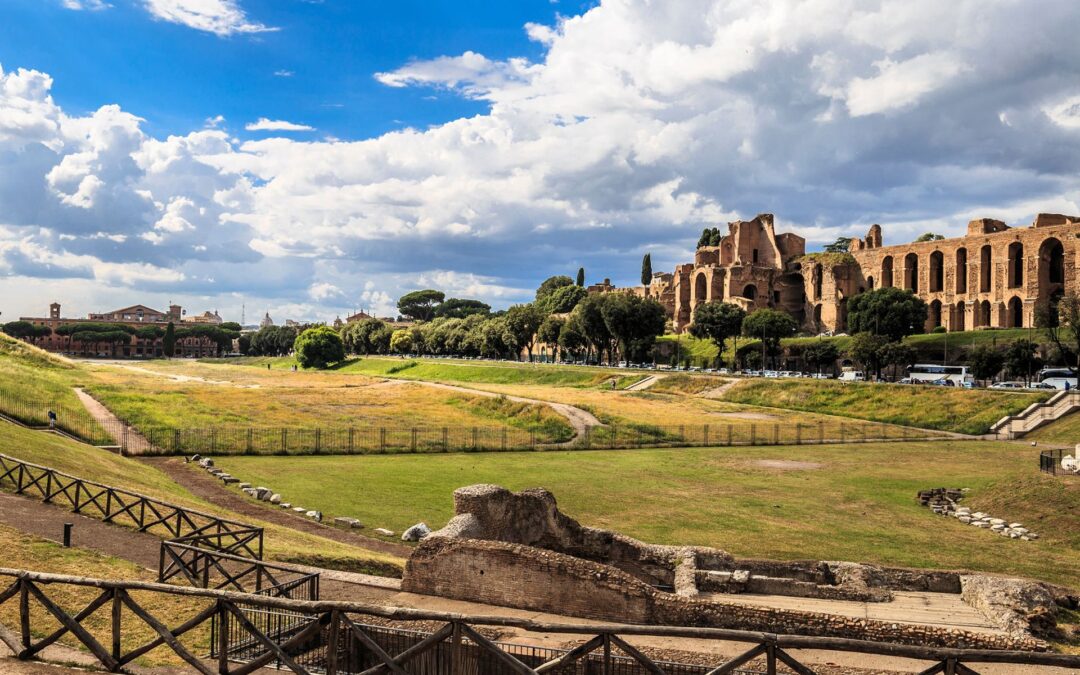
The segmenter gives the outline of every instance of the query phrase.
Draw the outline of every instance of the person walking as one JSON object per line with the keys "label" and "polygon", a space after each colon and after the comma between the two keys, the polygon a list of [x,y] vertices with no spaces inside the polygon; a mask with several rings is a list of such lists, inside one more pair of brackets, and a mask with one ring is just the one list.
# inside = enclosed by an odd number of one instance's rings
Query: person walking
{"label": "person walking", "polygon": [[50,429],[54,429],[56,424],[57,418],[57,414],[53,410],[49,410],[47,414]]}

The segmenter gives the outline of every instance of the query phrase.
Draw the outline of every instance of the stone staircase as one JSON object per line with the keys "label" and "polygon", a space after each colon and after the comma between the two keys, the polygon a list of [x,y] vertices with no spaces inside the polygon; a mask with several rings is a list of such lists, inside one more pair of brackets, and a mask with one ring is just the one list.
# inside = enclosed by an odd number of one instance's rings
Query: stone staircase
{"label": "stone staircase", "polygon": [[991,431],[999,437],[1012,439],[1019,438],[1045,424],[1058,419],[1071,412],[1080,409],[1080,393],[1075,390],[1058,392],[1045,402],[1033,404],[1018,414],[1004,417],[991,427]]}

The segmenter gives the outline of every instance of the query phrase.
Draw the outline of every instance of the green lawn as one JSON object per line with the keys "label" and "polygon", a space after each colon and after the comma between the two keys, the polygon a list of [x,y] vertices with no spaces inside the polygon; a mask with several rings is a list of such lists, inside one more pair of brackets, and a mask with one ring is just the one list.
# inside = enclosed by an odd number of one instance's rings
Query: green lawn
{"label": "green lawn", "polygon": [[[911,566],[972,569],[1024,575],[1075,585],[1080,569],[1080,534],[1075,527],[1075,514],[1080,506],[1080,489],[1042,488],[1052,478],[1038,473],[1036,455],[1025,445],[982,442],[930,442],[866,445],[442,455],[296,458],[222,457],[219,464],[243,479],[271,486],[293,501],[311,504],[329,514],[356,516],[369,527],[385,527],[398,531],[421,520],[437,529],[452,516],[452,490],[473,483],[496,483],[516,490],[540,485],[553,491],[564,510],[587,525],[614,529],[650,542],[715,546],[741,556],[859,560]],[[939,486],[971,487],[970,505],[999,505],[1003,517],[1023,522],[1044,537],[1035,543],[1006,540],[955,521],[937,518],[914,501],[917,490]],[[810,468],[778,469],[757,463],[761,460],[795,460],[809,463]],[[1025,498],[1038,490],[1038,503]]]}
{"label": "green lawn", "polygon": [[873,421],[969,434],[983,434],[988,432],[991,425],[1006,415],[1017,413],[1035,402],[1050,398],[1046,392],[1017,392],[990,390],[970,390],[942,387],[864,383],[801,379],[749,379],[740,382],[725,394],[724,400],[737,403],[851,417]]}

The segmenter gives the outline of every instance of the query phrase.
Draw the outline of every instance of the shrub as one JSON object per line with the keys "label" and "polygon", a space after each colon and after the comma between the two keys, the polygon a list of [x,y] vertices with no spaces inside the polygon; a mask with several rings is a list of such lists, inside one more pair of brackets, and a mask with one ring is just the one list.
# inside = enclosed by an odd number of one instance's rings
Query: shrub
{"label": "shrub", "polygon": [[294,346],[298,363],[304,368],[326,369],[331,364],[342,362],[345,358],[344,346],[339,333],[326,326],[318,326],[304,331],[296,339]]}

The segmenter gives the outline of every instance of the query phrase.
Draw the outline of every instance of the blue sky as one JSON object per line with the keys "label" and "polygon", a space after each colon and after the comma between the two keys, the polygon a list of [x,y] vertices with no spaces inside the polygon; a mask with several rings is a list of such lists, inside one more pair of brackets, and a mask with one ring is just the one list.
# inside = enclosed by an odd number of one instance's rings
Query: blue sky
{"label": "blue sky", "polygon": [[899,244],[927,231],[957,236],[971,217],[995,217],[1023,227],[1039,212],[1080,213],[1080,45],[1071,33],[1080,20],[1080,5],[1070,0],[1047,0],[1036,13],[1017,0],[769,0],[435,2],[343,0],[8,0],[0,6],[0,309],[5,317],[40,313],[55,299],[73,316],[136,302],[163,306],[174,300],[196,311],[326,320],[358,308],[390,313],[398,295],[422,286],[503,306],[527,300],[542,279],[586,267],[589,282],[637,283],[641,255],[650,251],[657,271],[689,260],[700,229],[768,211],[815,250],[838,236],[862,236],[871,223],[882,223],[886,242]]}
{"label": "blue sky", "polygon": [[147,120],[144,129],[152,135],[183,134],[218,114],[235,121],[265,117],[295,121],[317,127],[320,133],[344,139],[365,138],[407,126],[421,127],[483,112],[487,106],[443,92],[388,88],[372,78],[375,72],[390,71],[409,61],[474,50],[494,58],[539,57],[543,49],[528,40],[522,28],[528,22],[552,22],[561,6],[546,0],[503,2],[404,0],[390,3],[365,0],[269,0],[244,2],[243,9],[250,20],[276,30],[222,37],[155,18],[136,0],[110,0],[111,8],[95,11],[71,11],[59,0],[7,0],[0,12],[0,63],[45,71],[58,80],[52,95],[63,108],[76,112],[94,111],[104,102],[115,102]]}

